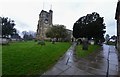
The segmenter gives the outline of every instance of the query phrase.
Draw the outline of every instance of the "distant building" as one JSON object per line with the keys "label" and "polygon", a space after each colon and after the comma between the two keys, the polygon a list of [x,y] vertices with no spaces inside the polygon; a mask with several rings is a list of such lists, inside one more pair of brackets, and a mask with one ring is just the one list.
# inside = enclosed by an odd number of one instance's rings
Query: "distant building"
{"label": "distant building", "polygon": [[115,19],[117,20],[117,48],[119,52],[120,50],[120,0],[118,0],[116,11]]}
{"label": "distant building", "polygon": [[52,27],[53,23],[52,24],[52,19],[53,11],[51,10],[49,10],[49,12],[42,10],[40,14],[39,13],[39,18],[38,22],[37,29],[36,39],[38,40],[42,40],[47,39],[46,34],[47,29],[51,27]]}

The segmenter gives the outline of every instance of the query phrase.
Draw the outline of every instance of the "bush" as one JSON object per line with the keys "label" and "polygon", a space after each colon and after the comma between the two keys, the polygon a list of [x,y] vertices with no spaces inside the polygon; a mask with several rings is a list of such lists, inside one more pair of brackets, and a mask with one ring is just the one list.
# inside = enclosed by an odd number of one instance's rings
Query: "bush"
{"label": "bush", "polygon": [[38,45],[45,45],[45,42],[43,41],[38,41]]}

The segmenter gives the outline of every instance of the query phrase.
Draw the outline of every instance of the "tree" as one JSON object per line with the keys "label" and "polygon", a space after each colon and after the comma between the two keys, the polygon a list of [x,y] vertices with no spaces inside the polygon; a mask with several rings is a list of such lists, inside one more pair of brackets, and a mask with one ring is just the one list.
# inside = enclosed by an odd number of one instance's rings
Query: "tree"
{"label": "tree", "polygon": [[28,31],[30,32],[24,31],[22,33],[23,35],[23,39],[26,40],[34,40],[32,39],[36,36],[33,34],[36,34],[32,31]]}
{"label": "tree", "polygon": [[116,40],[117,38],[118,37],[114,35],[110,37],[112,38],[110,39]]}
{"label": "tree", "polygon": [[26,33],[27,34],[29,33],[26,31],[22,31],[23,37]]}
{"label": "tree", "polygon": [[11,35],[11,38],[20,40],[21,38],[18,33]]}
{"label": "tree", "polygon": [[16,34],[16,29],[14,27],[15,25],[14,20],[8,19],[7,17],[5,18],[6,17],[1,17],[2,21],[2,37],[8,37],[9,35]]}
{"label": "tree", "polygon": [[105,24],[103,23],[104,21],[103,17],[100,17],[100,15],[98,13],[94,12],[91,14],[87,14],[87,15],[80,18],[74,23],[73,30],[73,36],[76,38],[84,38],[82,37],[88,38],[88,40],[92,38],[94,38],[96,42],[103,41],[104,41],[104,36],[105,30],[104,30],[105,28]]}
{"label": "tree", "polygon": [[106,34],[105,39],[106,43],[109,43],[107,42],[111,39],[110,38],[109,34]]}
{"label": "tree", "polygon": [[58,38],[56,39],[62,38],[63,39],[67,37],[67,31],[64,25],[55,25],[57,26],[54,25],[53,27],[49,28],[47,32],[46,31],[46,36],[52,38]]}

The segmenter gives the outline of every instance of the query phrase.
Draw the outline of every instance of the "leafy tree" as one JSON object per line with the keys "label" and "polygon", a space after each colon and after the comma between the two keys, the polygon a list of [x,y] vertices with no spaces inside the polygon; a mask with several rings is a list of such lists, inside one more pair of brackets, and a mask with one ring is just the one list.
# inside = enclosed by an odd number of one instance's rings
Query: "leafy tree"
{"label": "leafy tree", "polygon": [[28,40],[33,40],[34,36],[32,31],[26,32],[28,31],[24,31],[22,32],[23,36],[23,39],[27,41]]}
{"label": "leafy tree", "polygon": [[47,33],[46,31],[46,36],[52,38],[58,38],[56,39],[62,38],[66,38],[67,36],[67,30],[66,30],[64,25],[57,25],[55,26],[54,26],[48,29]]}
{"label": "leafy tree", "polygon": [[104,20],[102,16],[101,18],[100,15],[98,13],[94,12],[91,14],[87,14],[87,15],[80,18],[74,23],[73,30],[73,36],[76,38],[84,38],[82,37],[88,38],[88,40],[92,38],[94,38],[96,42],[100,41],[104,41],[104,36],[105,30],[104,32],[105,26],[104,22],[103,24]]}
{"label": "leafy tree", "polygon": [[106,34],[105,38],[106,44],[110,39],[110,38],[109,34]]}
{"label": "leafy tree", "polygon": [[1,17],[2,23],[2,37],[8,37],[9,35],[16,34],[16,29],[14,27],[15,25],[14,20],[8,19],[7,17],[5,18],[6,17]]}
{"label": "leafy tree", "polygon": [[20,39],[21,39],[21,38],[17,32],[16,34],[13,34],[12,33],[11,38]]}
{"label": "leafy tree", "polygon": [[112,38],[110,39],[116,40],[117,38],[118,37],[114,35],[110,37]]}
{"label": "leafy tree", "polygon": [[22,31],[23,36],[24,35],[27,34],[27,31]]}

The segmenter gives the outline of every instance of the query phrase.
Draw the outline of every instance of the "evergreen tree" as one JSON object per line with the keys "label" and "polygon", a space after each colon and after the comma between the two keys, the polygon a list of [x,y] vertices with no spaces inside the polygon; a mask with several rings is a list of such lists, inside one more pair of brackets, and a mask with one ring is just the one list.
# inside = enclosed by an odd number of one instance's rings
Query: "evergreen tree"
{"label": "evergreen tree", "polygon": [[91,14],[87,14],[87,15],[80,18],[74,23],[73,30],[73,36],[76,38],[83,38],[84,37],[89,39],[94,38],[96,42],[100,42],[99,41],[103,42],[104,40],[104,36],[105,30],[103,29],[107,28],[105,26],[103,17],[100,17],[100,15],[98,13],[94,12]]}
{"label": "evergreen tree", "polygon": [[10,35],[16,34],[16,29],[14,27],[15,25],[14,20],[11,20],[6,17],[5,19],[5,17],[1,17],[2,21],[2,37],[8,37]]}

